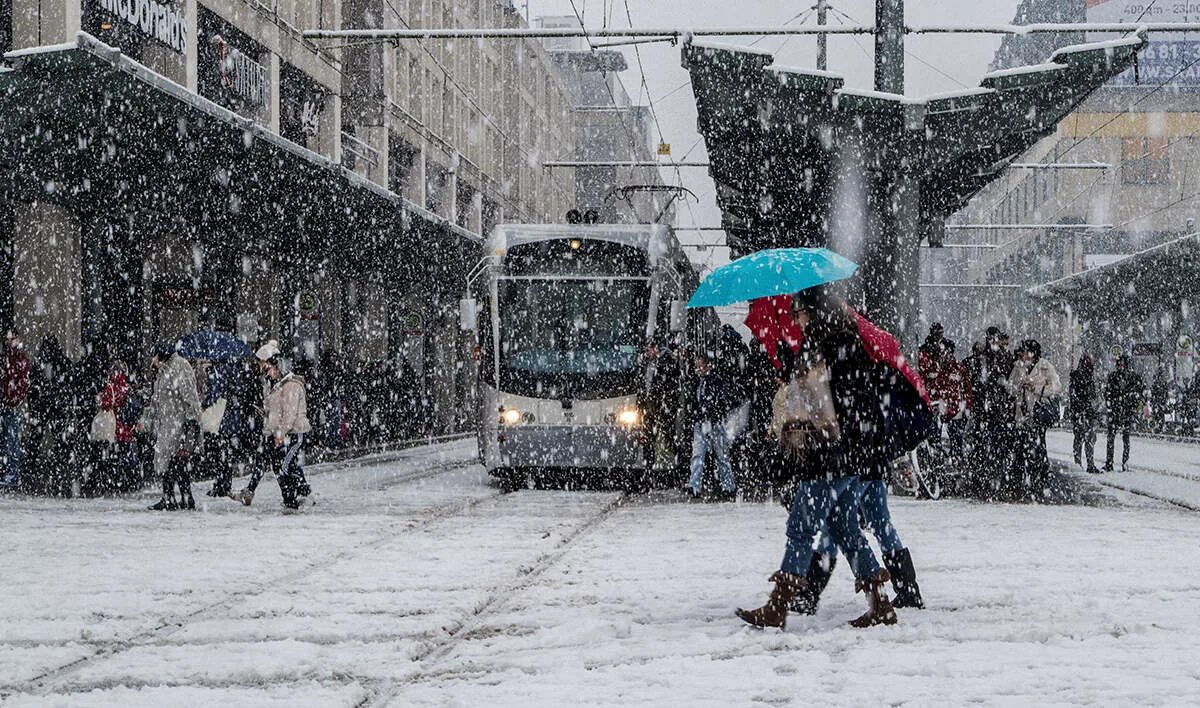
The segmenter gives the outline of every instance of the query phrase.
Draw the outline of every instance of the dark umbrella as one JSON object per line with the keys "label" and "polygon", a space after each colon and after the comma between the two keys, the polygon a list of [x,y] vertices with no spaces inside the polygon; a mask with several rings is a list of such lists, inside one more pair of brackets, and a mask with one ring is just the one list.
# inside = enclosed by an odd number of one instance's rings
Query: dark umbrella
{"label": "dark umbrella", "polygon": [[228,333],[211,330],[201,330],[187,336],[179,340],[178,353],[187,358],[215,361],[226,361],[243,359],[252,356],[252,351],[243,341]]}

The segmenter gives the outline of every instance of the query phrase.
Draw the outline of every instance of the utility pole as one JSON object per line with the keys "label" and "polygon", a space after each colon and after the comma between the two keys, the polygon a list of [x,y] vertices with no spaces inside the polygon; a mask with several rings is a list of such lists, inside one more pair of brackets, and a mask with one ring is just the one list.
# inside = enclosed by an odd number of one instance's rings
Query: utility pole
{"label": "utility pole", "polygon": [[875,69],[875,90],[898,94],[904,94],[904,50],[905,36],[904,13],[904,0],[876,0]]}
{"label": "utility pole", "polygon": [[[920,215],[919,210],[921,175],[918,161],[924,134],[924,117],[920,106],[905,107],[905,124],[902,134],[897,136],[910,149],[904,149],[900,163],[870,165],[867,178],[869,185],[867,210],[871,245],[865,255],[863,287],[867,314],[883,327],[895,334],[907,349],[917,344],[920,300],[919,277]],[[904,92],[904,0],[876,0],[875,71],[875,90],[900,95]]]}
{"label": "utility pole", "polygon": [[[827,70],[827,33],[821,33],[817,35],[817,68],[822,71]],[[828,0],[817,0],[816,9],[818,26],[825,26],[827,23],[827,12],[829,8],[829,4]]]}

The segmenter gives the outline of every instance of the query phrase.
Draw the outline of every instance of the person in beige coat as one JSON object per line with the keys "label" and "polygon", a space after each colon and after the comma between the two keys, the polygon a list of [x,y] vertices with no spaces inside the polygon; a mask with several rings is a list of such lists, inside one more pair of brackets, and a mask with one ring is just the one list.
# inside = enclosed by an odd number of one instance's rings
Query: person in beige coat
{"label": "person in beige coat", "polygon": [[1017,426],[1017,434],[1015,439],[1014,480],[1036,496],[1043,491],[1050,469],[1046,445],[1046,432],[1048,427],[1057,423],[1061,414],[1061,398],[1063,387],[1060,376],[1052,363],[1042,357],[1041,345],[1037,340],[1029,339],[1022,342],[1016,353],[1016,360],[1006,386],[1015,398],[1015,419]]}
{"label": "person in beige coat", "polygon": [[[149,405],[138,424],[139,429],[149,429],[154,435],[154,471],[162,480],[162,498],[149,508],[153,510],[194,509],[195,504],[190,488],[189,456],[194,450],[199,434],[200,401],[197,389],[194,370],[190,363],[176,352],[173,343],[159,343],[155,348],[152,363],[157,372]],[[177,483],[180,491],[180,501],[176,504],[174,497],[174,487]]]}
{"label": "person in beige coat", "polygon": [[[304,379],[290,371],[285,372],[286,366],[280,355],[278,343],[272,340],[258,349],[255,355],[267,380],[267,389],[264,397],[263,426],[267,462],[276,472],[285,511],[297,510],[312,494],[302,469],[302,449],[305,437],[312,429],[307,414],[307,403]],[[260,466],[252,474],[247,487],[237,496],[244,505],[250,505],[263,472]]]}

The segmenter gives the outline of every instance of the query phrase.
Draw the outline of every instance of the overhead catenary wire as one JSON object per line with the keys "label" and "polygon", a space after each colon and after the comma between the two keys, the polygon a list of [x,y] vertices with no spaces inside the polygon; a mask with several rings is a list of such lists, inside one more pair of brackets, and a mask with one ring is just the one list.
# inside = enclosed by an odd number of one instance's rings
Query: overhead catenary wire
{"label": "overhead catenary wire", "polygon": [[[484,109],[458,81],[423,40],[418,40],[417,44],[441,71],[445,80],[450,83],[467,102],[477,110],[481,117],[501,135],[516,145],[520,154],[527,159],[535,157],[531,152],[521,146],[521,142],[517,140]],[[411,29],[411,25],[393,4],[391,0],[383,0],[388,8],[400,23],[406,28]],[[570,200],[570,194],[566,188],[551,180],[552,187],[565,199]],[[426,130],[433,131],[422,123]]]}

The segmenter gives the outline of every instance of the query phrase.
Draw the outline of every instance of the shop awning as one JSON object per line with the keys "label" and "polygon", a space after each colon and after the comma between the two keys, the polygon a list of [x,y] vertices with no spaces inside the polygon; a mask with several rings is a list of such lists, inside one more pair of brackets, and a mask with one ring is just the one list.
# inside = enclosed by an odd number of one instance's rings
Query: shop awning
{"label": "shop awning", "polygon": [[1200,291],[1200,235],[1194,233],[1092,269],[1029,289],[1028,294],[1039,299],[1070,305],[1079,316],[1088,319],[1118,317],[1139,319],[1165,312],[1174,312],[1184,300],[1196,300]]}
{"label": "shop awning", "polygon": [[481,241],[477,236],[243,117],[188,90],[82,32],[74,43],[10,52],[4,58],[10,69],[0,73],[0,167],[5,173],[0,189],[19,201],[50,200],[75,211],[118,221],[132,217],[153,228],[187,230],[199,239],[267,255],[283,264],[311,267],[321,263],[348,273],[374,269],[425,280],[433,275],[453,277],[473,265]]}
{"label": "shop awning", "polygon": [[858,198],[855,173],[904,170],[919,180],[921,226],[935,224],[957,210],[1023,152],[1054,130],[1058,122],[1094,90],[1127,68],[1147,41],[1142,35],[1060,49],[1045,64],[985,74],[979,87],[916,100],[893,94],[845,89],[843,78],[833,73],[775,66],[773,55],[751,49],[696,42],[687,43],[682,54],[697,100],[699,129],[705,139],[724,224],[737,254],[769,247],[823,244],[838,203]]}

